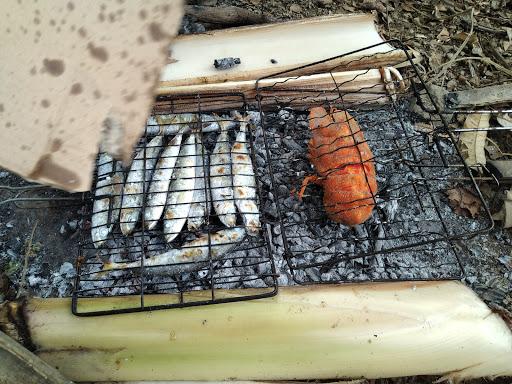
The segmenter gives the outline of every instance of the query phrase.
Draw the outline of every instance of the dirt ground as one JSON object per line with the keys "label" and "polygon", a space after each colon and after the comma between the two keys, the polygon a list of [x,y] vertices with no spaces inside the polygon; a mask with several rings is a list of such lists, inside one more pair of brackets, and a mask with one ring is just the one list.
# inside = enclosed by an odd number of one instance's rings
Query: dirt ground
{"label": "dirt ground", "polygon": [[[282,1],[244,0],[203,0],[195,3],[206,5],[238,5],[264,14],[274,20],[293,19],[338,13],[373,12],[378,16],[380,32],[387,38],[397,38],[422,54],[421,70],[425,77],[451,91],[503,83],[512,80],[506,70],[512,68],[512,2],[505,0],[477,1],[415,1],[379,1],[375,0],[353,1],[319,0]],[[69,291],[73,281],[73,265],[78,251],[79,227],[88,227],[81,214],[81,194],[72,195],[50,189],[27,190],[15,189],[30,184],[3,170],[0,174],[0,302],[4,299],[14,299],[19,291],[27,290],[42,296],[57,296]],[[512,233],[497,226],[489,235],[458,244],[466,262],[466,281],[490,306],[512,310]],[[431,383],[433,378],[402,378],[404,379],[369,381],[373,383]],[[8,199],[16,197],[40,197],[66,199],[47,202],[20,201],[16,204]],[[501,141],[510,141],[509,133],[502,133]],[[511,383],[509,379],[493,381],[497,383]],[[333,47],[332,56],[340,53]],[[484,383],[480,380],[473,383]]]}

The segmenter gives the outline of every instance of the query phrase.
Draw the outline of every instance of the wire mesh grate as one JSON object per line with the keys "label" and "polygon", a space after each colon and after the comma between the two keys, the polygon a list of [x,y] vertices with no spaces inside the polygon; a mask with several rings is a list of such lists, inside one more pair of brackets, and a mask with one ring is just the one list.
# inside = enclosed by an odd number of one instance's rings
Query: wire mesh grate
{"label": "wire mesh grate", "polygon": [[[126,190],[127,169],[120,170],[119,185],[123,185],[124,193],[114,187],[103,194],[101,180],[105,175],[111,185],[118,166],[107,162],[110,173],[98,166],[97,188],[89,197],[83,213],[93,228],[112,227],[107,240],[101,246],[91,238],[91,230],[83,231],[72,304],[75,315],[92,315],[200,305],[267,297],[277,293],[277,285],[369,281],[450,279],[463,277],[464,265],[457,241],[492,229],[492,220],[471,171],[462,160],[454,136],[443,119],[411,59],[399,41],[393,41],[348,53],[258,80],[247,98],[241,93],[201,95],[183,95],[158,100],[137,150],[141,155],[142,198],[132,206],[146,212],[150,196],[147,160],[162,158],[162,154],[151,155],[151,142],[155,136],[164,135],[163,146],[185,125],[198,134],[203,146],[196,154],[196,169],[203,169],[204,189],[207,196],[211,155],[220,136],[216,113],[228,127],[229,145],[234,145],[240,125],[240,114],[252,117],[247,142],[256,179],[255,199],[259,208],[262,229],[257,236],[249,236],[240,214],[233,229],[245,230],[243,240],[229,241],[221,252],[216,251],[214,236],[226,228],[213,209],[199,230],[167,231],[161,219],[152,229],[151,219],[143,215],[131,219],[135,225],[128,237],[108,213],[97,227],[91,217],[93,206],[104,200],[104,212],[114,212],[132,193]],[[324,152],[310,142],[323,118],[330,119],[339,130]],[[336,189],[350,188],[350,200],[325,199],[327,179],[332,175],[350,180],[354,172],[359,175],[358,183],[340,182],[327,192],[336,196]],[[452,199],[465,192],[476,206],[469,217],[457,213]],[[91,298],[127,295],[132,299],[115,302],[114,307],[102,307],[101,301],[90,302]],[[394,60],[391,66],[403,67],[401,76],[395,69],[372,69],[376,62]],[[353,223],[346,221],[351,211],[365,211],[368,217]],[[309,115],[313,108],[324,108],[325,113],[314,120]],[[154,256],[166,254],[169,262],[155,265]],[[307,176],[317,176],[317,184],[310,184],[302,191]],[[201,256],[192,262],[183,256],[195,250]],[[324,163],[318,159],[323,156],[333,161]],[[182,148],[190,134],[184,133]],[[319,67],[323,73],[312,75]],[[164,241],[170,233],[171,243]]]}
{"label": "wire mesh grate", "polygon": [[[227,94],[200,98],[196,97],[160,100],[135,151],[136,155],[130,167],[124,168],[110,158],[99,155],[95,186],[84,208],[84,218],[91,226],[82,233],[72,305],[73,314],[85,316],[160,309],[237,301],[271,296],[277,293],[276,273],[271,254],[271,233],[266,222],[262,219],[262,230],[250,235],[240,215],[234,216],[236,220],[227,228],[211,206],[217,203],[217,190],[208,160],[213,158],[214,148],[222,143],[225,152],[219,154],[237,156],[235,149],[240,122],[229,114],[229,110],[218,109],[218,101],[229,101],[236,110],[244,112],[246,104],[242,94]],[[202,192],[210,212],[192,213],[197,191]],[[223,159],[215,165],[222,170],[233,188],[233,168]],[[88,300],[92,298],[131,296],[121,304],[115,301]],[[250,157],[254,158],[251,129],[248,129],[246,142]],[[217,116],[201,112],[203,107],[216,110]],[[220,139],[219,129],[224,126],[228,135]],[[246,197],[259,205],[258,194]],[[163,183],[160,189],[152,184],[156,180]],[[171,168],[173,172],[170,181],[166,174]],[[256,178],[256,191],[260,188],[258,176]],[[171,199],[168,190],[173,192],[175,199]]]}
{"label": "wire mesh grate", "polygon": [[[264,135],[274,185],[290,185],[293,193],[286,195],[275,189],[278,224],[283,237],[284,255],[296,283],[326,283],[351,281],[450,279],[463,277],[464,272],[456,240],[492,229],[492,219],[470,170],[463,162],[452,134],[436,109],[430,110],[422,104],[426,97],[435,106],[411,59],[397,40],[387,52],[371,53],[377,46],[322,61],[324,67],[333,62],[321,87],[306,87],[309,76],[296,76],[294,70],[258,80],[258,98]],[[375,69],[365,69],[360,60],[371,61],[377,54],[397,58],[390,66],[407,66],[403,81],[380,82],[372,80],[377,74]],[[449,200],[454,194],[467,192],[478,207],[475,218],[456,214]],[[338,123],[336,135],[322,142],[321,129],[310,108],[324,106],[324,117]],[[370,208],[372,215],[358,226],[342,225],[328,219],[334,208],[338,211],[333,215],[346,220],[355,211]],[[321,186],[309,184],[301,200],[297,193],[308,175],[319,175]],[[371,155],[363,159],[361,145],[369,146]],[[329,168],[322,173],[312,167],[311,163]],[[420,113],[411,112],[413,103],[419,104]],[[360,68],[351,72],[338,73],[347,67]],[[375,177],[377,188],[371,184],[370,177]],[[354,180],[351,187],[343,179]],[[359,156],[348,155],[350,149]],[[362,173],[358,180],[353,174]]]}

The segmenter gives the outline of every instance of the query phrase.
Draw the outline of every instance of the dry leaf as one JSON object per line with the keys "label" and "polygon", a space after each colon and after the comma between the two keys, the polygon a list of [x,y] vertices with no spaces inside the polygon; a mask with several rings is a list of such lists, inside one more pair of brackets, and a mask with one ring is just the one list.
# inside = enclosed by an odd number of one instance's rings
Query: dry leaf
{"label": "dry leaf", "polygon": [[486,165],[485,148],[487,131],[478,131],[477,128],[488,128],[489,126],[490,114],[486,113],[481,114],[477,113],[475,114],[469,114],[465,120],[463,128],[468,129],[476,129],[471,131],[462,132],[459,137],[458,145],[462,155],[467,165],[471,167],[479,165]]}
{"label": "dry leaf", "polygon": [[[470,36],[469,33],[465,32],[458,32],[452,36],[452,39],[463,42],[464,41]],[[478,38],[476,34],[471,34],[473,35],[469,38],[468,43],[473,45],[474,44],[478,42]]]}
{"label": "dry leaf", "polygon": [[446,191],[446,194],[453,211],[459,215],[475,218],[478,214],[480,210],[482,204],[480,199],[467,189],[463,187],[456,187]]}
{"label": "dry leaf", "polygon": [[504,127],[512,127],[512,117],[510,114],[506,113],[502,113],[497,116],[497,120],[500,125]]}
{"label": "dry leaf", "polygon": [[489,142],[485,145],[485,149],[487,153],[489,158],[492,160],[496,160],[502,157],[503,157],[503,153],[500,148],[499,148],[495,142]]}
{"label": "dry leaf", "polygon": [[412,3],[406,2],[407,3],[402,3],[402,9],[407,12],[414,12],[416,11],[415,8]]}
{"label": "dry leaf", "polygon": [[445,26],[437,36],[437,40],[441,42],[446,42],[450,40],[450,36],[449,32]]}
{"label": "dry leaf", "polygon": [[503,41],[503,45],[504,51],[507,51],[512,45],[512,28],[508,27],[504,27],[507,33],[508,41]]}

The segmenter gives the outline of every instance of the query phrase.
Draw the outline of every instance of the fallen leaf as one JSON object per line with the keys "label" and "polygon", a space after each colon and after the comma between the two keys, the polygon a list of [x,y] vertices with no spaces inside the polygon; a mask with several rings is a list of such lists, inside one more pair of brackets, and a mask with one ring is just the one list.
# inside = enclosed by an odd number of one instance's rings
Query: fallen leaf
{"label": "fallen leaf", "polygon": [[512,28],[510,27],[504,27],[507,33],[508,41],[504,40],[503,42],[503,46],[505,52],[506,51],[512,46]]}
{"label": "fallen leaf", "polygon": [[499,124],[504,127],[512,127],[512,117],[510,114],[506,113],[501,113],[496,118]]}
{"label": "fallen leaf", "polygon": [[292,4],[289,9],[290,9],[291,12],[296,13],[300,13],[302,11],[302,7],[296,4]]}
{"label": "fallen leaf", "polygon": [[473,114],[469,114],[466,119],[463,126],[464,129],[473,129],[469,131],[462,132],[459,137],[458,146],[461,152],[463,158],[468,166],[473,167],[486,164],[485,149],[487,131],[480,131],[476,129],[489,127],[490,114],[486,113],[477,113]]}
{"label": "fallen leaf", "polygon": [[446,192],[447,197],[451,207],[452,207],[453,211],[459,215],[475,218],[478,214],[480,210],[482,204],[480,199],[467,189],[459,186],[448,190]]}
{"label": "fallen leaf", "polygon": [[496,160],[502,157],[503,157],[503,153],[500,148],[499,148],[495,142],[489,142],[485,145],[485,149],[487,153],[489,158],[492,160]]}
{"label": "fallen leaf", "polygon": [[450,36],[449,32],[445,26],[437,36],[437,40],[441,42],[447,42],[450,40]]}
{"label": "fallen leaf", "polygon": [[[458,32],[452,36],[452,39],[463,42],[464,41],[470,36],[470,34],[466,32]],[[468,41],[468,43],[473,45],[474,44],[478,42],[478,37],[476,34],[472,34]]]}
{"label": "fallen leaf", "polygon": [[402,4],[402,9],[407,12],[415,12],[415,9],[412,3],[407,2]]}

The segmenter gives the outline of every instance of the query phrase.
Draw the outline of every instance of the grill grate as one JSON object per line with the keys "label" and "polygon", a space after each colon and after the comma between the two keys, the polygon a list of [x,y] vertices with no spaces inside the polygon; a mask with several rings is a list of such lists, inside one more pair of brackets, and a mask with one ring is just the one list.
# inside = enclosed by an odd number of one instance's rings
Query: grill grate
{"label": "grill grate", "polygon": [[[231,250],[221,257],[211,251],[218,249],[213,242],[215,233],[226,228],[211,211],[201,228],[195,232],[188,231],[186,223],[175,240],[168,245],[164,237],[161,222],[152,230],[143,229],[147,223],[143,213],[148,205],[147,188],[150,182],[150,174],[140,179],[145,191],[139,207],[136,202],[129,207],[142,209],[140,219],[136,219],[135,232],[124,236],[118,223],[114,223],[112,231],[105,243],[95,246],[90,229],[82,232],[74,293],[72,299],[72,312],[77,315],[98,315],[238,301],[271,296],[277,294],[276,273],[271,254],[271,233],[266,222],[262,220],[262,231],[256,236],[244,236],[242,241],[223,241]],[[192,109],[198,122],[204,122],[202,130],[197,130],[203,144],[203,153],[196,153],[196,169],[202,168],[204,175],[208,175],[209,168],[205,160],[204,152],[211,154],[218,134],[211,130],[218,128],[218,124],[207,124],[205,120],[213,118],[200,112],[203,105],[215,110],[229,127],[230,147],[234,142],[238,128],[237,121],[229,117],[229,110],[218,109],[218,100],[229,100],[237,111],[244,111],[246,104],[242,94],[228,94],[201,98],[185,98],[160,100],[135,152],[143,151],[143,158],[149,160],[147,143],[158,134],[167,135],[161,147],[172,138],[182,123],[170,124],[170,115],[179,111],[183,116]],[[191,246],[191,252],[207,248],[207,257],[196,262],[176,263],[169,262],[164,266],[146,265],[150,257],[180,247],[197,237],[199,233],[207,237],[206,246]],[[103,307],[102,301],[96,301],[92,309],[88,304],[88,298],[134,295],[125,308]],[[84,209],[84,219],[93,224],[91,216],[94,201],[105,197],[93,190]],[[126,193],[121,197],[121,187],[116,190],[104,212],[111,212],[116,198],[126,199]],[[102,270],[104,263],[108,261],[118,263],[116,268],[108,271]],[[247,134],[250,153],[254,163],[254,149],[252,143],[252,134]],[[216,292],[220,288],[237,288],[228,295]],[[145,294],[160,294],[161,300],[151,296],[151,302],[145,302]],[[119,185],[123,184],[130,169],[124,169]],[[147,174],[146,161],[140,161],[143,176]],[[134,261],[138,267],[127,269],[122,267]],[[239,216],[235,228],[244,228],[242,221]],[[190,136],[185,132],[181,148],[186,146],[185,138]],[[199,123],[191,123],[190,128],[197,127]],[[257,191],[261,187],[257,178]],[[164,295],[172,292],[179,295]],[[257,292],[249,288],[260,288]],[[183,156],[181,151],[177,161]],[[108,174],[112,178],[116,174]]]}
{"label": "grill grate", "polygon": [[[363,69],[376,58],[375,49],[378,45],[322,61],[322,69],[333,65],[328,73],[315,78],[297,75],[296,69],[258,80],[250,98],[238,93],[207,95],[186,95],[158,100],[138,148],[144,151],[145,145],[156,134],[174,135],[180,125],[169,124],[170,115],[194,114],[198,122],[192,123],[194,128],[203,127],[200,135],[206,152],[211,153],[217,137],[210,123],[214,112],[229,124],[230,145],[234,142],[238,124],[228,115],[234,110],[252,114],[255,125],[248,136],[250,152],[257,182],[257,202],[261,212],[262,230],[259,236],[247,236],[221,257],[213,255],[210,236],[206,260],[162,266],[146,265],[153,255],[171,249],[163,237],[161,223],[153,230],[142,230],[146,219],[138,220],[134,234],[125,237],[115,223],[108,240],[100,247],[95,247],[88,229],[82,233],[72,305],[73,313],[85,316],[210,304],[272,296],[277,293],[277,283],[287,284],[288,273],[298,284],[367,281],[446,279],[461,278],[464,274],[464,266],[459,254],[458,241],[492,229],[492,220],[471,171],[463,162],[452,135],[401,42],[393,41],[388,55],[397,59],[393,66],[408,64],[403,81],[382,83],[378,69]],[[307,110],[314,106],[333,107],[349,112],[358,124],[374,156],[369,160],[375,164],[378,189],[370,196],[374,207],[369,220],[352,228],[328,220],[322,199],[324,190],[316,185],[309,185],[302,200],[296,195],[305,177],[315,172],[308,157],[308,143],[311,137]],[[450,205],[446,194],[447,190],[461,191],[462,184],[481,208],[476,218],[456,214]],[[123,307],[103,307],[100,300],[91,307],[89,298],[132,295],[133,300],[123,301]],[[200,232],[211,235],[225,228],[212,211]],[[181,247],[196,236],[184,228],[171,244],[175,248]],[[135,262],[136,268],[102,271],[102,266],[108,261],[120,263]],[[104,197],[92,191],[83,210],[85,220],[90,222],[93,202]],[[208,166],[200,155],[202,169],[207,175]],[[148,194],[144,194],[140,208],[146,208]],[[114,208],[115,203],[112,197],[108,210]],[[244,226],[238,216],[237,229]],[[362,159],[351,164],[360,166]],[[336,172],[347,164],[329,171]],[[156,294],[145,300],[147,293]],[[353,68],[358,71],[340,73]]]}
{"label": "grill grate", "polygon": [[[392,88],[376,84],[359,86],[364,78],[370,76],[372,70],[357,71],[339,82],[336,75],[342,55],[322,62],[324,66],[332,61],[330,86],[312,89],[287,87],[286,92],[282,92],[282,86],[286,81],[300,83],[302,76],[293,76],[293,70],[259,80],[258,96],[265,144],[275,185],[289,185],[293,191],[299,191],[303,178],[314,173],[307,155],[311,131],[307,112],[300,113],[296,110],[322,105],[328,111],[331,106],[348,112],[358,123],[373,154],[371,161],[375,164],[378,189],[370,198],[375,207],[370,218],[354,229],[328,221],[323,201],[323,189],[317,186],[308,186],[302,201],[294,194],[283,196],[278,189],[272,192],[277,197],[277,222],[283,237],[284,255],[296,283],[326,283],[350,281],[412,280],[461,278],[464,273],[456,241],[492,229],[492,220],[471,172],[464,163],[454,143],[454,139],[437,110],[429,110],[422,103],[426,98],[434,103],[415,67],[403,48],[393,48],[389,54],[400,58],[392,65],[411,64],[403,83],[410,86],[401,89],[398,83],[391,83]],[[470,185],[470,194],[481,208],[478,218],[464,217],[453,212],[446,195],[447,190],[459,191],[462,181]],[[331,168],[327,174],[343,173],[347,165],[341,164],[336,168]],[[422,112],[418,114],[411,113],[411,100],[415,100]],[[363,50],[357,53],[365,60],[373,56]],[[363,190],[372,191],[366,174]],[[351,131],[352,147],[356,147],[357,137]],[[353,208],[342,206],[338,212],[347,212]],[[419,130],[411,122],[419,122],[424,129]],[[400,42],[394,41],[393,45],[401,47]],[[348,63],[357,67],[357,60]],[[426,133],[424,126],[431,128]],[[339,151],[341,146],[330,151]],[[268,107],[277,104],[279,108]],[[346,115],[345,121],[352,119]]]}

